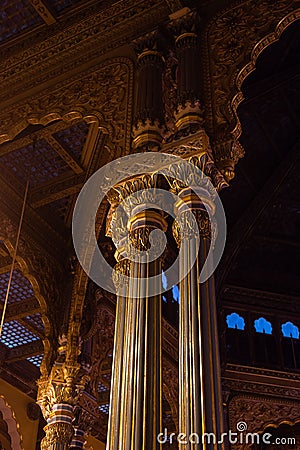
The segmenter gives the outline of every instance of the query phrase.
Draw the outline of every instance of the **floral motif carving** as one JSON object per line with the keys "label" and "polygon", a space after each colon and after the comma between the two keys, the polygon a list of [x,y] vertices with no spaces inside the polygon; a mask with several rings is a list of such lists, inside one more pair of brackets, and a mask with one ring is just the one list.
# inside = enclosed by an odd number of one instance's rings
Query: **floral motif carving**
{"label": "floral motif carving", "polygon": [[46,425],[45,429],[46,435],[43,439],[41,443],[41,450],[49,450],[53,444],[65,444],[66,446],[70,444],[72,439],[74,430],[72,424],[68,424],[62,422],[52,423],[53,424]]}
{"label": "floral motif carving", "polygon": [[[0,143],[12,138],[30,123],[45,125],[55,120],[61,119],[66,121],[70,121],[81,118],[89,122],[99,122],[99,127],[111,135],[111,140],[114,145],[122,147],[124,153],[130,137],[131,105],[132,73],[132,66],[130,61],[124,58],[112,60],[88,73],[62,83],[59,87],[45,94],[34,97],[5,111],[1,116],[1,122]],[[115,123],[112,128],[111,122]]]}
{"label": "floral motif carving", "polygon": [[214,140],[221,141],[217,146],[228,141],[228,152],[225,147],[221,158],[236,161],[244,154],[239,145],[234,143],[239,137],[241,133],[241,128],[236,113],[237,106],[242,100],[241,85],[248,74],[255,69],[255,64],[258,56],[267,46],[279,39],[281,34],[289,25],[300,17],[300,2],[291,0],[276,1],[266,0],[253,0],[244,2],[239,2],[223,11],[213,18],[206,29],[206,47],[204,51],[204,55],[206,70],[205,106],[206,110],[206,130],[213,136]]}
{"label": "floral motif carving", "polygon": [[[295,402],[279,401],[281,400],[249,396],[236,396],[229,402],[229,415],[230,429],[235,431],[237,423],[241,421],[246,422],[247,426],[247,432],[252,433],[257,433],[261,432],[270,425],[278,426],[282,423],[288,423],[293,424],[300,420],[300,415],[299,404]],[[237,444],[232,446],[234,450],[244,450],[244,444]]]}

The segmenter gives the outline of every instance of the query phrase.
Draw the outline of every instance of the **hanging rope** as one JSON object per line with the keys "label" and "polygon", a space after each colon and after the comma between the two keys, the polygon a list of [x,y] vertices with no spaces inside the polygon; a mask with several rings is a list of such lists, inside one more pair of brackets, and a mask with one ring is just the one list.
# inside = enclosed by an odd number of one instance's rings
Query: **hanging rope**
{"label": "hanging rope", "polygon": [[[17,232],[16,242],[15,244],[10,272],[9,277],[6,293],[2,314],[0,328],[0,341],[1,339],[2,333],[8,302],[10,291],[12,280],[14,268],[17,256],[17,252],[19,241],[22,226],[24,215],[27,200],[29,188],[29,183],[31,170],[30,168],[28,175],[25,190],[23,201],[21,214]],[[33,140],[33,151],[35,148],[35,140]]]}

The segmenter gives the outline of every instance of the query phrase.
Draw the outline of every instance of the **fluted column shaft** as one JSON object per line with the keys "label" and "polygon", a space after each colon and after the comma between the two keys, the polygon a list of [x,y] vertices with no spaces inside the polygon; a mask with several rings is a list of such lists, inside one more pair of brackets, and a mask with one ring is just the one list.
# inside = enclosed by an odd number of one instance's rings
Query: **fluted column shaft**
{"label": "fluted column shaft", "polygon": [[135,149],[152,150],[159,149],[163,138],[164,107],[163,102],[163,84],[162,84],[164,64],[164,59],[161,53],[158,49],[159,45],[158,43],[159,39],[157,32],[155,31],[139,39],[135,43],[135,48],[138,54],[137,73],[137,89],[135,107],[135,115],[133,131],[133,145]]}
{"label": "fluted column shaft", "polygon": [[193,32],[188,33],[184,33],[178,36],[176,40],[176,51],[178,58],[178,99],[178,103],[184,105],[188,101],[192,102],[199,101],[200,93],[199,72],[200,66],[199,42],[197,34]]}
{"label": "fluted column shaft", "polygon": [[[187,436],[188,444],[179,444],[179,448],[183,450],[202,449],[209,450],[224,449],[222,445],[217,443],[221,438],[223,430],[223,421],[219,351],[217,327],[216,304],[213,275],[201,285],[199,280],[201,271],[208,255],[211,237],[211,229],[209,217],[203,205],[199,204],[199,199],[197,206],[193,207],[193,201],[187,199],[186,203],[190,204],[197,222],[199,232],[198,236],[192,225],[188,223],[188,215],[179,208],[177,212],[177,221],[174,225],[175,236],[181,247],[180,269],[181,273],[188,267],[192,267],[189,273],[180,283],[179,332],[179,430]],[[206,433],[213,433],[213,435],[206,435]],[[191,261],[195,261],[194,266]]]}
{"label": "fluted column shaft", "polygon": [[157,436],[161,429],[161,298],[160,294],[150,297],[149,290],[148,278],[160,273],[161,267],[160,259],[151,262],[146,251],[150,248],[149,235],[159,222],[164,230],[166,225],[161,215],[152,211],[150,215],[155,218],[155,226],[151,221],[147,213],[136,214],[133,221],[128,224],[130,240],[136,254],[132,261],[125,259],[116,264],[119,271],[125,273],[124,265],[126,260],[126,267],[127,283],[121,283],[117,272],[115,279],[117,290],[117,308],[113,365],[107,450],[158,450],[161,446],[157,441]]}
{"label": "fluted column shaft", "polygon": [[141,121],[149,119],[152,122],[163,120],[162,82],[163,62],[161,54],[155,50],[144,50],[138,57],[138,87],[136,107],[136,119]]}
{"label": "fluted column shaft", "polygon": [[203,123],[203,112],[200,104],[201,98],[201,72],[200,49],[198,33],[199,23],[199,18],[196,13],[191,12],[170,23],[176,37],[175,41],[176,53],[178,61],[177,80],[177,109],[175,112],[176,126],[179,130],[186,127],[191,126],[200,128]]}
{"label": "fluted column shaft", "polygon": [[124,405],[128,400],[127,396],[128,392],[124,392],[125,388],[127,373],[130,369],[129,358],[130,345],[128,348],[128,340],[129,338],[126,321],[128,320],[127,310],[128,304],[128,282],[125,277],[130,275],[130,261],[120,256],[120,260],[116,263],[115,270],[114,281],[117,292],[117,301],[115,325],[114,346],[112,370],[112,377],[110,399],[110,406],[107,441],[107,450],[117,450],[123,448],[122,437],[124,430],[126,419],[124,416]]}

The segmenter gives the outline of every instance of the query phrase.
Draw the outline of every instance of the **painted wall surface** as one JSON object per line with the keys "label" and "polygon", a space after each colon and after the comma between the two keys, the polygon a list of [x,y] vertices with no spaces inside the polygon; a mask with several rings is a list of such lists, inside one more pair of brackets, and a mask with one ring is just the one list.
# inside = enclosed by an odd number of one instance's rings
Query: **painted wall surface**
{"label": "painted wall surface", "polygon": [[27,413],[27,404],[33,401],[33,399],[7,383],[4,380],[0,379],[0,395],[4,397],[6,401],[12,409],[14,413],[17,422],[19,426],[19,430],[22,440],[22,446],[23,450],[34,450],[36,446],[37,435],[38,427],[38,420],[32,420],[28,418]]}
{"label": "painted wall surface", "polygon": [[87,438],[87,442],[85,448],[87,450],[105,450],[105,444],[95,438],[91,436],[88,436]]}

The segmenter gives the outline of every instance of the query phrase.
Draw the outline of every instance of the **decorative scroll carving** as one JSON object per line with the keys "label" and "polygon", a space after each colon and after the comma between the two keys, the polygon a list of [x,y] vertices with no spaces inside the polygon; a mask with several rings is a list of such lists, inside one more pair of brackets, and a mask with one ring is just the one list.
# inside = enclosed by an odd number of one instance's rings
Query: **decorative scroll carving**
{"label": "decorative scroll carving", "polygon": [[[278,426],[282,423],[288,423],[292,425],[299,421],[300,421],[300,415],[299,404],[295,402],[279,401],[281,400],[249,396],[236,396],[229,402],[229,415],[230,429],[235,431],[237,423],[241,421],[246,422],[247,426],[247,432],[252,433],[259,433],[269,426]],[[244,444],[236,444],[231,447],[235,450],[244,450]]]}
{"label": "decorative scroll carving", "polygon": [[14,105],[12,109],[7,108],[0,117],[1,121],[0,143],[12,138],[30,123],[45,125],[55,120],[71,121],[75,119],[83,119],[89,122],[99,122],[100,127],[110,133],[113,144],[124,149],[121,153],[125,153],[125,149],[129,142],[130,136],[131,109],[132,69],[131,62],[125,58],[118,58],[107,62],[94,70],[61,84],[58,89],[54,89],[50,92],[32,98],[25,103]]}
{"label": "decorative scroll carving", "polygon": [[128,278],[130,274],[130,260],[126,259],[121,259],[123,260],[118,261],[115,267],[115,271],[113,273],[113,281],[117,291],[118,293],[122,287],[126,284],[128,284]]}
{"label": "decorative scroll carving", "polygon": [[207,28],[205,36],[206,42],[204,58],[206,69],[206,98],[205,102],[206,116],[206,129],[218,143],[227,142],[228,149],[223,148],[223,159],[232,159],[235,163],[242,155],[242,150],[237,141],[241,133],[241,127],[236,114],[237,107],[242,100],[241,85],[248,74],[255,69],[255,63],[260,53],[268,46],[280,38],[281,34],[291,23],[300,18],[300,2],[291,0],[274,1],[270,0],[257,1],[248,0],[229,7],[213,18]]}
{"label": "decorative scroll carving", "polygon": [[41,442],[41,450],[49,450],[53,444],[62,444],[69,445],[72,439],[73,433],[74,432],[72,424],[61,422],[56,422],[58,423],[53,423],[45,426],[46,435]]}

